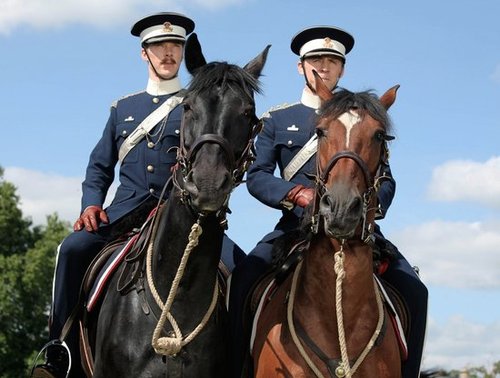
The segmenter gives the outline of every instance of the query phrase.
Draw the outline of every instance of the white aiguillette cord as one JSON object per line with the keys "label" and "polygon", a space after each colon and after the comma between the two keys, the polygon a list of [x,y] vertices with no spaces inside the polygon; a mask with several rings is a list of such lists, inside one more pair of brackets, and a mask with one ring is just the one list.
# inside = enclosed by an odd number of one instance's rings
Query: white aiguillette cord
{"label": "white aiguillette cord", "polygon": [[283,176],[285,180],[290,181],[304,164],[306,163],[317,150],[317,136],[315,133],[302,148],[293,158],[288,164],[285,168],[283,172]]}
{"label": "white aiguillette cord", "polygon": [[163,119],[168,116],[172,109],[176,107],[183,99],[183,94],[180,95],[172,96],[159,107],[145,118],[127,138],[120,147],[119,152],[119,161],[122,162],[126,156],[147,134],[150,131]]}

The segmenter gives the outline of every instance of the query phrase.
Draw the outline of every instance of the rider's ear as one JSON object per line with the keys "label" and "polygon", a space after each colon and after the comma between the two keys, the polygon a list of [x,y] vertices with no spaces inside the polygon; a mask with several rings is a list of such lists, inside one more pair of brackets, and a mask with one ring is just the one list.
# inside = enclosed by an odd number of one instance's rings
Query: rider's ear
{"label": "rider's ear", "polygon": [[304,68],[303,63],[300,59],[297,64],[297,68],[298,72],[300,75],[304,75]]}

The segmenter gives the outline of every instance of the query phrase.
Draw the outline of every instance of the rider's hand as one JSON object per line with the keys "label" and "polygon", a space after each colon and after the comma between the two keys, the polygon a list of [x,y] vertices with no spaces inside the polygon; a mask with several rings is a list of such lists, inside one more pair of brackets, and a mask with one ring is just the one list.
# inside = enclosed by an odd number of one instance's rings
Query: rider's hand
{"label": "rider's hand", "polygon": [[313,200],[314,196],[314,189],[305,187],[302,185],[297,185],[289,191],[286,198],[291,202],[296,205],[305,208]]}
{"label": "rider's hand", "polygon": [[87,232],[97,231],[101,222],[106,224],[110,222],[105,211],[99,206],[92,205],[87,207],[76,221],[73,227],[74,231],[81,231],[84,227]]}

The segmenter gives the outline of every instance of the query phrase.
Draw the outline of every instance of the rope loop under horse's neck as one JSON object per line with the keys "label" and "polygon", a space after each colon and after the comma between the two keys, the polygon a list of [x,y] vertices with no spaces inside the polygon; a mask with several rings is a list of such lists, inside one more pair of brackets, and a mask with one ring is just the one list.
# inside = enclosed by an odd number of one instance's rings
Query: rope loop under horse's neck
{"label": "rope loop under horse's neck", "polygon": [[345,276],[344,263],[344,250],[345,240],[341,240],[340,248],[334,255],[335,264],[334,268],[337,275],[336,280],[336,307],[337,323],[339,339],[339,345],[341,353],[341,359],[342,361],[339,367],[335,370],[335,374],[340,378],[344,377],[351,378],[354,374],[374,345],[381,331],[384,320],[384,310],[380,292],[377,283],[374,284],[378,310],[378,320],[377,325],[370,339],[364,349],[351,368],[348,355],[343,320],[342,293],[342,282]]}
{"label": "rope loop under horse's neck", "polygon": [[[339,250],[334,255],[335,262],[334,267],[336,275],[336,310],[339,344],[341,355],[341,361],[339,365],[335,370],[336,377],[341,378],[345,377],[352,378],[352,377],[373,347],[381,332],[384,322],[384,309],[381,294],[377,282],[374,283],[378,312],[378,319],[376,327],[370,339],[365,347],[351,368],[350,364],[343,321],[342,290],[342,282],[345,276],[344,263],[344,248],[346,241],[342,240]],[[302,266],[303,261],[300,261],[293,274],[287,310],[287,320],[292,339],[297,348],[309,367],[317,377],[323,378],[325,377],[307,354],[296,332],[293,320],[293,309],[298,279]]]}
{"label": "rope loop under horse's neck", "polygon": [[345,240],[342,240],[339,250],[334,253],[334,268],[336,275],[336,306],[335,304],[336,311],[338,334],[339,344],[341,355],[341,364],[336,368],[335,373],[338,377],[342,377],[346,376],[350,378],[352,374],[348,357],[347,348],[347,344],[345,338],[345,333],[343,319],[342,294],[342,283],[345,276],[344,263],[344,250]]}
{"label": "rope loop under horse's neck", "polygon": [[[219,291],[217,277],[216,277],[214,290],[211,303],[207,311],[198,326],[186,336],[183,336],[181,331],[174,317],[170,312],[171,307],[175,298],[179,284],[184,272],[190,253],[198,244],[202,230],[200,217],[192,226],[188,242],[170,289],[166,302],[164,304],[154,284],[152,272],[152,264],[153,246],[157,228],[156,224],[148,247],[146,264],[147,266],[146,272],[148,285],[157,304],[162,310],[161,316],[153,333],[152,340],[152,346],[158,354],[171,356],[175,355],[187,344],[195,338],[207,323],[215,308],[218,298]],[[167,319],[172,326],[174,336],[159,337],[162,331]]]}

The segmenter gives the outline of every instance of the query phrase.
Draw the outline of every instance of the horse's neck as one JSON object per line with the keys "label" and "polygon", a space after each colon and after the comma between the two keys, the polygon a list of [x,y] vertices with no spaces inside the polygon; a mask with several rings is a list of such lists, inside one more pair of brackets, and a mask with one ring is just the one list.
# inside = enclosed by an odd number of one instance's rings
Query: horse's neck
{"label": "horse's neck", "polygon": [[[191,235],[193,226],[197,221],[197,215],[192,212],[190,208],[181,202],[179,196],[173,193],[167,202],[160,216],[154,243],[154,251],[152,261],[154,278],[163,286],[168,288],[176,274],[184,254],[189,253],[188,261],[183,274],[183,279],[190,282],[189,288],[196,290],[207,286],[207,281],[203,278],[207,277],[208,281],[214,282],[220,257],[223,235],[223,231],[215,217],[208,217],[201,222],[201,236]],[[197,244],[189,251],[188,244],[191,242]],[[195,275],[196,279],[190,280]]]}
{"label": "horse's neck", "polygon": [[[314,302],[321,303],[323,299],[326,303],[331,303],[334,307],[339,279],[342,287],[342,299],[355,312],[368,301],[374,299],[373,267],[372,252],[371,247],[359,241],[348,241],[343,247],[343,262],[336,261],[335,255],[340,249],[340,244],[324,236],[317,238],[311,242],[311,246],[305,256],[304,261],[301,286],[305,295],[310,295]],[[335,270],[340,270],[344,272],[341,280]]]}

